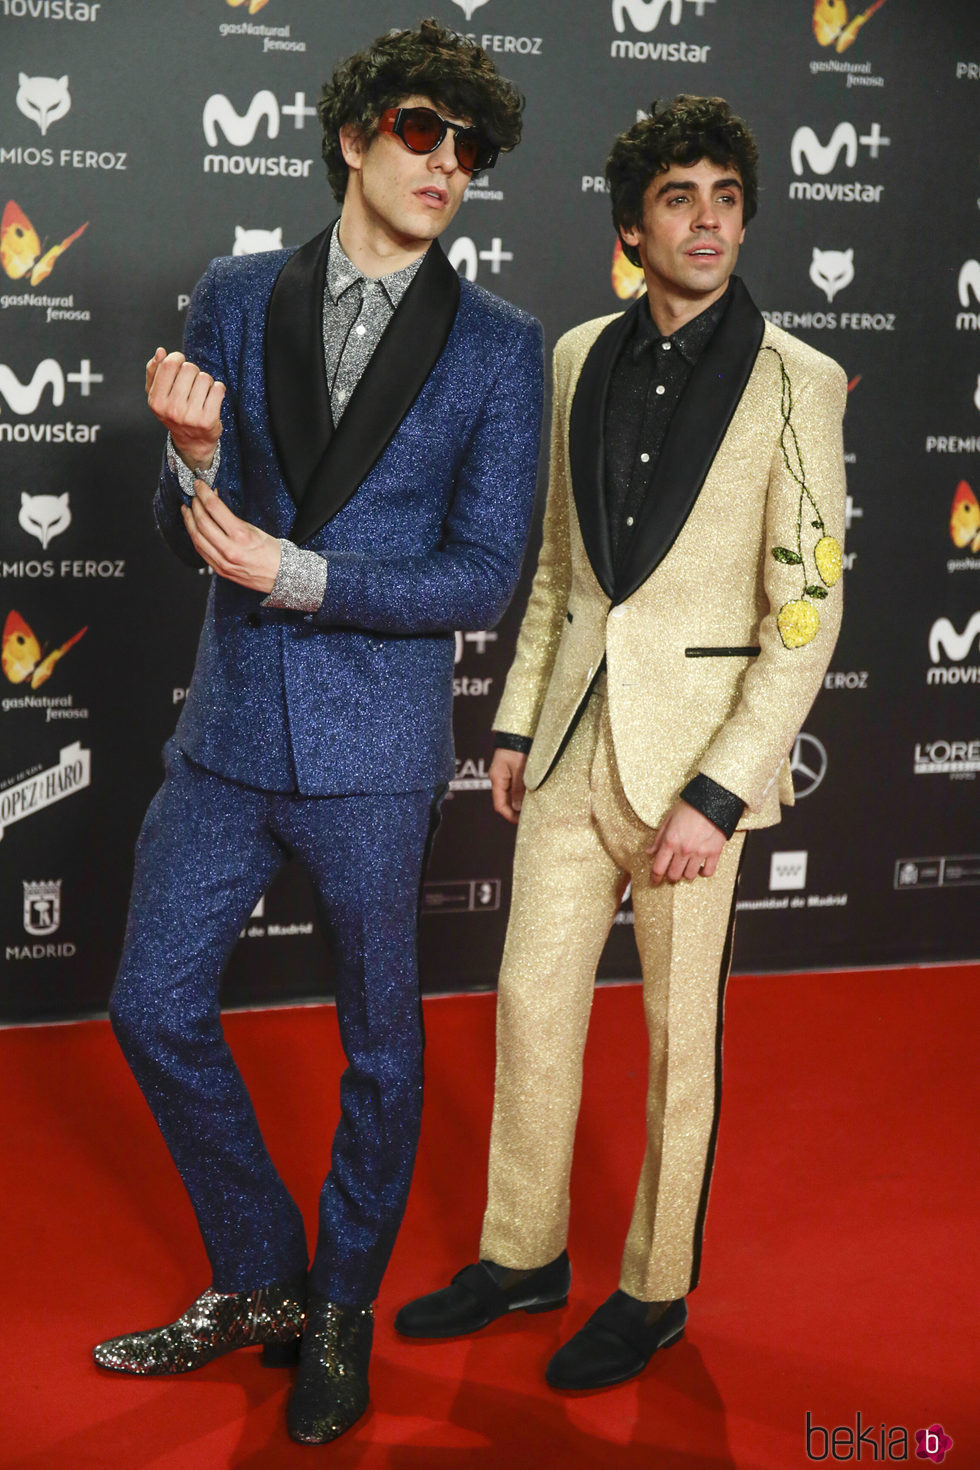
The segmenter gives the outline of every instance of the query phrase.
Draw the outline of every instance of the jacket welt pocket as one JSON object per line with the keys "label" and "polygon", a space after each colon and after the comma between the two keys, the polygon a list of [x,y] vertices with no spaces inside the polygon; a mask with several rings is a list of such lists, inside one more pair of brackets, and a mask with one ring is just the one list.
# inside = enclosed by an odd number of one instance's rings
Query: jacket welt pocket
{"label": "jacket welt pocket", "polygon": [[567,610],[565,615],[568,623],[573,623],[573,616],[571,612]]}
{"label": "jacket welt pocket", "polygon": [[758,645],[746,645],[744,646],[721,646],[689,647],[685,649],[685,657],[690,658],[721,657],[751,657],[758,656],[762,650]]}

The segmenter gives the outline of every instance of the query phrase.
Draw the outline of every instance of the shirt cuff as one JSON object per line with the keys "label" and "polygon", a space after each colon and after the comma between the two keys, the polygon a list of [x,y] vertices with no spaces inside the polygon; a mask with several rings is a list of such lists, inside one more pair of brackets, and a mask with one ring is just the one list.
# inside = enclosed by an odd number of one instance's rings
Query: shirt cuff
{"label": "shirt cuff", "polygon": [[327,584],[328,560],[312,550],[302,550],[288,539],[280,538],[281,559],[273,589],[263,601],[262,606],[312,613],[319,609],[323,601]]}
{"label": "shirt cuff", "polygon": [[189,499],[194,499],[194,479],[203,479],[212,489],[220,464],[220,443],[216,446],[211,464],[206,470],[201,468],[194,470],[190,469],[176,452],[172,439],[168,432],[166,451],[166,460],[168,466],[177,479],[182,493]]}
{"label": "shirt cuff", "polygon": [[497,731],[494,731],[494,749],[503,748],[525,754],[530,752],[532,745],[532,737]]}
{"label": "shirt cuff", "polygon": [[727,839],[732,836],[744,812],[745,804],[742,799],[703,773],[698,773],[680,793],[682,799],[697,810],[722,831]]}

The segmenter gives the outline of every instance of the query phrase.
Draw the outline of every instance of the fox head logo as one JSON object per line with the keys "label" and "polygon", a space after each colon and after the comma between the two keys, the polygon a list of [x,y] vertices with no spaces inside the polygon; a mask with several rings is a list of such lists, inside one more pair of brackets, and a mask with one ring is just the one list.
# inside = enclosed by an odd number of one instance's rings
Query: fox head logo
{"label": "fox head logo", "polygon": [[487,0],[453,0],[463,11],[466,21],[470,21],[475,11],[487,3]]}
{"label": "fox head logo", "polygon": [[51,124],[65,116],[71,108],[71,97],[68,89],[69,79],[68,74],[58,78],[39,76],[31,77],[22,72],[18,76],[19,85],[16,97],[16,104],[21,113],[37,124],[43,137]]}
{"label": "fox head logo", "polygon": [[246,229],[236,224],[235,229],[235,240],[232,253],[235,257],[253,253],[282,249],[282,226],[278,227],[274,230],[260,229]]}
{"label": "fox head logo", "polygon": [[68,491],[59,496],[47,495],[32,495],[22,492],[18,520],[22,529],[39,540],[44,550],[53,538],[68,528],[71,522]]}
{"label": "fox head logo", "polygon": [[845,251],[831,250],[821,250],[814,246],[809,272],[810,280],[826,294],[828,303],[832,302],[836,294],[850,284],[854,278],[853,251],[852,247]]}

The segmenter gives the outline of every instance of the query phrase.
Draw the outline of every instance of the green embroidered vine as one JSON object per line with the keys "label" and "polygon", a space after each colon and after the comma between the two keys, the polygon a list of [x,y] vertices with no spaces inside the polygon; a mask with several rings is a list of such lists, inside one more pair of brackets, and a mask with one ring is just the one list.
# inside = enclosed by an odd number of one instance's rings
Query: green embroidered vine
{"label": "green embroidered vine", "polygon": [[[819,612],[813,603],[827,598],[827,589],[839,580],[843,567],[841,546],[838,541],[828,534],[818,505],[807,484],[804,463],[792,419],[793,402],[792,385],[781,353],[774,347],[766,345],[765,350],[772,352],[778,360],[781,377],[780,409],[783,421],[780,437],[780,447],[787,470],[800,489],[796,526],[796,548],[773,546],[771,554],[779,563],[801,567],[802,586],[799,598],[783,604],[777,616],[777,626],[784,646],[790,649],[802,646],[812,641],[820,627]],[[810,526],[821,534],[812,552],[816,575],[811,582],[808,577],[803,542],[804,505],[808,500],[812,508]]]}

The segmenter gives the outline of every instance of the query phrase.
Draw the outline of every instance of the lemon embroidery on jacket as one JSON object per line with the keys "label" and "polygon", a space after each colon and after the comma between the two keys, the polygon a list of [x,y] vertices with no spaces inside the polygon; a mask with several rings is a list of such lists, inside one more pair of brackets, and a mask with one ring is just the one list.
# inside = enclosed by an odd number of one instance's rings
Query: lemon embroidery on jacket
{"label": "lemon embroidery on jacket", "polygon": [[[800,566],[801,590],[799,598],[784,603],[777,615],[777,628],[786,649],[800,648],[814,639],[820,627],[819,610],[813,603],[824,600],[841,576],[843,568],[842,549],[837,539],[828,534],[818,505],[808,486],[800,448],[792,421],[792,385],[781,354],[775,347],[766,346],[765,350],[772,352],[779,362],[781,378],[781,411],[783,422],[780,438],[780,446],[787,469],[800,488],[795,548],[780,546],[772,548],[772,557],[785,565]],[[809,502],[810,528],[821,533],[812,553],[816,576],[810,582],[803,542],[803,520],[806,503]]]}

